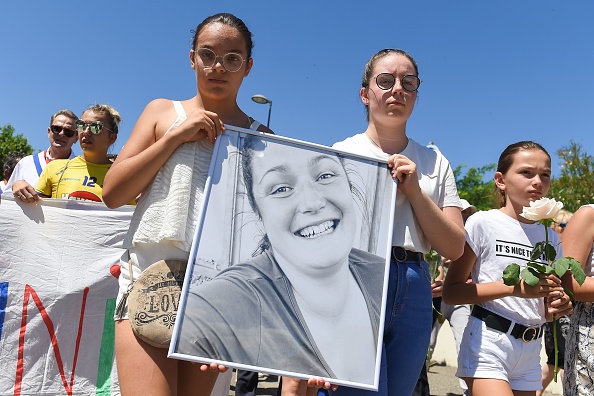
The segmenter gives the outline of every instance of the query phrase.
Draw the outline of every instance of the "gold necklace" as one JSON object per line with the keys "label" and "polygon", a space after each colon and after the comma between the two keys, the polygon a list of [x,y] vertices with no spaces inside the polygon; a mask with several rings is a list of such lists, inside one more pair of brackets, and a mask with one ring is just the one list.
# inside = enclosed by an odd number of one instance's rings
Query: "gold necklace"
{"label": "gold necklace", "polygon": [[[389,153],[382,148],[368,133],[366,130],[365,135],[367,136],[374,146],[375,146],[383,152],[389,154],[397,154],[395,153]],[[406,142],[405,149],[408,144],[409,140],[407,136],[406,138]],[[396,140],[394,139],[387,139],[390,140]]]}
{"label": "gold necklace", "polygon": [[366,131],[365,134],[372,143],[372,144],[378,148],[383,151],[383,150],[379,144],[375,142],[375,141]]}

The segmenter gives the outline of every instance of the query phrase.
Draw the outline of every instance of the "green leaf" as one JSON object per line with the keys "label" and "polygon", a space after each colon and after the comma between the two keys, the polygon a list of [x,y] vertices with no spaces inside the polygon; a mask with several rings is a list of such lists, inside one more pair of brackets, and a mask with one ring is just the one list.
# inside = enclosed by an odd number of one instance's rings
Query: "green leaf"
{"label": "green leaf", "polygon": [[531,286],[535,286],[539,281],[540,277],[538,271],[531,267],[526,267],[521,273],[521,275],[525,283]]}
{"label": "green leaf", "polygon": [[567,259],[569,264],[569,267],[572,273],[574,278],[579,285],[581,286],[584,282],[586,278],[586,276],[583,270],[581,265],[578,261],[573,258],[569,257],[567,257],[563,259]]}
{"label": "green leaf", "polygon": [[553,267],[549,265],[545,265],[544,267],[545,269],[544,274],[550,275],[551,274],[555,271]]}
{"label": "green leaf", "polygon": [[546,257],[549,262],[553,262],[555,260],[556,256],[556,251],[554,247],[549,243],[545,245],[545,253]]}
{"label": "green leaf", "polygon": [[539,260],[543,254],[545,242],[540,242],[536,243],[531,253],[531,260],[534,261]]}
{"label": "green leaf", "polygon": [[504,269],[503,274],[503,280],[505,285],[510,286],[514,286],[519,284],[520,282],[520,267],[519,265],[514,263],[509,265]]}
{"label": "green leaf", "polygon": [[534,268],[534,269],[540,273],[545,273],[546,270],[544,265],[539,264],[531,261],[532,262],[528,262],[527,266]]}
{"label": "green leaf", "polygon": [[560,259],[555,261],[554,265],[554,269],[557,276],[560,278],[569,270],[569,263],[567,259],[566,258],[562,258]]}

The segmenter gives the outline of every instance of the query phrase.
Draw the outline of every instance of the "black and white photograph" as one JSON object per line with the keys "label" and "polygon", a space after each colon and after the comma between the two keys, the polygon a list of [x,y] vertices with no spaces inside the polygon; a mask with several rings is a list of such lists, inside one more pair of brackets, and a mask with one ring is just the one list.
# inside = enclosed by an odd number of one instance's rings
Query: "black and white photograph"
{"label": "black and white photograph", "polygon": [[236,368],[300,378],[321,377],[340,385],[376,390],[378,385],[383,325],[396,187],[385,162],[339,151],[328,147],[228,126],[215,145],[197,229],[192,248],[169,353],[170,357],[199,362],[215,362]]}

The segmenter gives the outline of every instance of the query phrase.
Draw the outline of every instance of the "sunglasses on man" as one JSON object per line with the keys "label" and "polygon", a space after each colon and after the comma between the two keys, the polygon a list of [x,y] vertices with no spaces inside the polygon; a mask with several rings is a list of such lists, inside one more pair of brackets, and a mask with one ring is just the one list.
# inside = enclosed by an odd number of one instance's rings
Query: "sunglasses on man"
{"label": "sunglasses on man", "polygon": [[77,132],[73,130],[62,127],[64,126],[55,125],[51,125],[50,128],[51,132],[55,134],[59,134],[63,132],[66,137],[70,138],[77,134]]}

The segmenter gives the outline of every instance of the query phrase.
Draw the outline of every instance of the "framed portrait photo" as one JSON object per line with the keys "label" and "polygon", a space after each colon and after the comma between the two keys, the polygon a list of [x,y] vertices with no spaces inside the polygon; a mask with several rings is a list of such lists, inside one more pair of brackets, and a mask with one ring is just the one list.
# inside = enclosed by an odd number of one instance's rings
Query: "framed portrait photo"
{"label": "framed portrait photo", "polygon": [[217,363],[241,369],[300,378],[322,377],[337,385],[377,390],[379,377],[385,303],[389,270],[396,187],[385,162],[340,151],[329,147],[234,127],[227,127],[215,144],[197,227],[187,268],[169,353],[170,357],[198,362]]}

